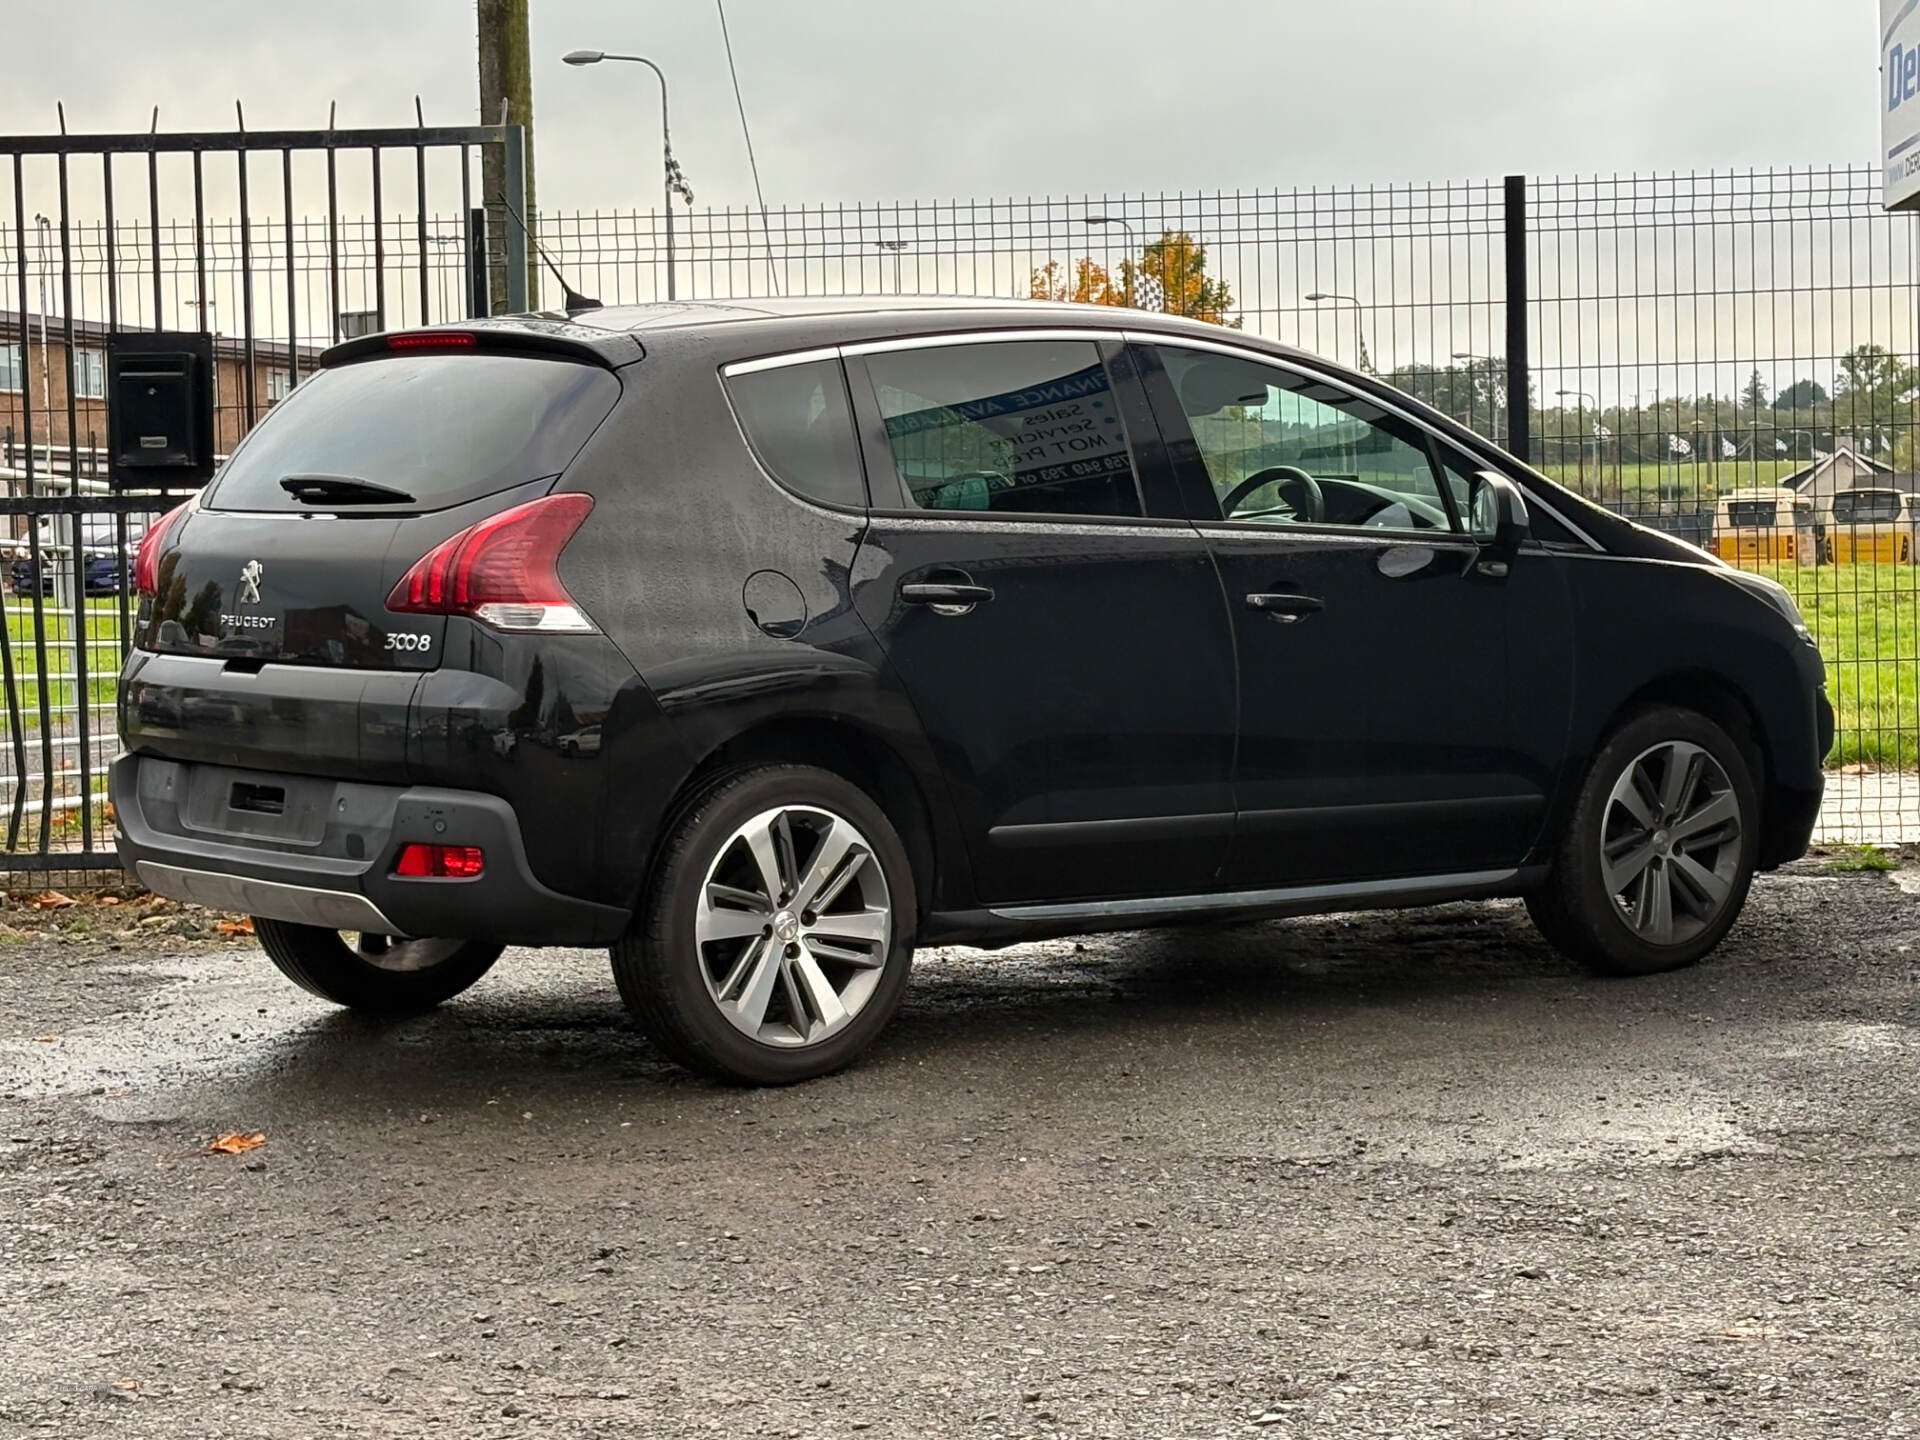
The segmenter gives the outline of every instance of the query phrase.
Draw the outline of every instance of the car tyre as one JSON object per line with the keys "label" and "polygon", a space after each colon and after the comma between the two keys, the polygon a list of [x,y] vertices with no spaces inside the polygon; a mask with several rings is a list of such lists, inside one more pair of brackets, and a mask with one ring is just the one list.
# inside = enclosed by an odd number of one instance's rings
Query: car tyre
{"label": "car tyre", "polygon": [[631,927],[612,949],[612,968],[621,996],[643,1031],[669,1058],[697,1072],[731,1083],[774,1086],[810,1079],[842,1068],[866,1047],[895,1013],[911,969],[917,898],[906,850],[885,813],[864,790],[832,772],[799,765],[769,765],[720,774],[693,794],[666,828],[662,850]]}
{"label": "car tyre", "polygon": [[1749,751],[1721,726],[1698,712],[1671,705],[1642,710],[1619,727],[1601,747],[1581,788],[1570,823],[1554,855],[1547,884],[1525,902],[1536,926],[1553,946],[1603,974],[1649,975],[1695,964],[1717,946],[1740,915],[1754,870],[1760,814]]}
{"label": "car tyre", "polygon": [[380,1015],[402,1015],[423,1012],[468,989],[488,972],[503,952],[504,946],[471,940],[399,938],[366,934],[347,939],[348,932],[255,917],[255,934],[263,950],[282,973],[312,994],[353,1010]]}

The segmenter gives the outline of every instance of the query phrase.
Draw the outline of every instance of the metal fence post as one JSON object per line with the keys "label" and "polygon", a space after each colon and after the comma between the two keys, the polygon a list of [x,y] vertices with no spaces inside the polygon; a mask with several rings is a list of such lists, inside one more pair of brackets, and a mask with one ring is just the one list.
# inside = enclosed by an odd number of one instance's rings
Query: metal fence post
{"label": "metal fence post", "polygon": [[1508,426],[1507,449],[1519,460],[1530,461],[1531,396],[1530,377],[1526,189],[1526,176],[1508,175],[1504,183],[1505,292]]}
{"label": "metal fence post", "polygon": [[504,197],[507,214],[503,217],[506,266],[505,285],[507,313],[522,313],[529,309],[527,256],[528,252],[527,226],[530,222],[525,203],[524,127],[519,125],[505,126],[503,142],[505,166]]}

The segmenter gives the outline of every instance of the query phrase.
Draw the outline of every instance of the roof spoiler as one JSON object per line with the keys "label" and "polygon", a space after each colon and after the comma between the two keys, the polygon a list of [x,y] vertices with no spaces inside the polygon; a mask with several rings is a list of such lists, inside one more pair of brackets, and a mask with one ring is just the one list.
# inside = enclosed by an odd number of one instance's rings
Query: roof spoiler
{"label": "roof spoiler", "polygon": [[401,354],[490,352],[565,358],[613,369],[645,357],[644,347],[632,334],[536,317],[515,317],[511,319],[480,319],[412,329],[385,331],[349,339],[324,350],[319,357],[320,366],[327,367]]}

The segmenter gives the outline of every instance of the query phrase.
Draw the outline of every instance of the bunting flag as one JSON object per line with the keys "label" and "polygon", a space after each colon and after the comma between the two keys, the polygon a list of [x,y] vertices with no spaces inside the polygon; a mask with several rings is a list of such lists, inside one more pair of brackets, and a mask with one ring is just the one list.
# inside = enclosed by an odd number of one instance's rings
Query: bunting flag
{"label": "bunting flag", "polygon": [[1774,444],[1776,453],[1783,454],[1787,453],[1789,448],[1787,442],[1776,437]]}
{"label": "bunting flag", "polygon": [[1734,458],[1738,453],[1736,444],[1723,436],[1720,442],[1720,452],[1723,458]]}
{"label": "bunting flag", "polygon": [[1593,427],[1593,433],[1596,439],[1603,440],[1609,440],[1613,438],[1613,433],[1608,427],[1596,422]]}
{"label": "bunting flag", "polygon": [[1692,456],[1694,452],[1691,443],[1677,434],[1670,432],[1668,442],[1668,450],[1671,455],[1685,457]]}

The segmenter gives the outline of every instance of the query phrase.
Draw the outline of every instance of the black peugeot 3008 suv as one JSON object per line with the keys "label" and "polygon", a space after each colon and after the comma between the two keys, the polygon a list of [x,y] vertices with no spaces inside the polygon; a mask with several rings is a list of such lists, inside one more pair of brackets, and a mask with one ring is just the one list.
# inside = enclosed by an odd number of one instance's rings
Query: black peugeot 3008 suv
{"label": "black peugeot 3008 suv", "polygon": [[684,1064],[743,1082],[792,1082],[846,1063],[895,1011],[916,946],[1518,895],[1552,943],[1605,971],[1647,973],[1698,961],[1734,924],[1754,873],[1802,854],[1816,816],[1832,724],[1819,656],[1784,590],[1595,508],[1381,381],[1231,330],[1144,312],[1028,303],[848,300],[651,306],[497,319],[348,341],[256,429],[202,494],[152,527],[138,555],[138,641],[122,677],[113,797],[125,863],[156,892],[252,914],[265,952],[293,980],[337,1004],[388,1012],[430,1007],[473,985],[509,945],[610,946],[620,991],[646,1033]]}

